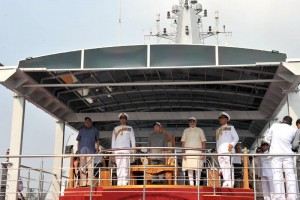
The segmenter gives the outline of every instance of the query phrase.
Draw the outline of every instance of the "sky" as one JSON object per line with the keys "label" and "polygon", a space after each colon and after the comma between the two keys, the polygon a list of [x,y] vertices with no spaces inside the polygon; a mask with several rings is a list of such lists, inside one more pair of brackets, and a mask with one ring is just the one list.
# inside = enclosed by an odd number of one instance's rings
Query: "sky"
{"label": "sky", "polygon": [[[60,52],[89,48],[94,48],[119,45],[144,44],[144,35],[150,32],[156,33],[156,15],[160,12],[161,20],[161,27],[169,28],[169,22],[166,18],[166,12],[171,10],[173,4],[178,4],[178,0],[62,0],[0,0],[0,62],[6,66],[17,66],[18,62],[27,57],[35,57]],[[220,18],[219,22],[220,26],[226,25],[226,31],[232,31],[232,36],[229,41],[229,45],[248,48],[267,50],[276,50],[287,54],[288,59],[300,59],[300,38],[300,16],[299,12],[300,0],[203,0],[198,2],[208,11],[208,17],[202,20],[206,30],[210,24],[214,28],[214,12],[218,9]],[[24,137],[22,153],[26,155],[37,154],[53,154],[55,129],[55,119],[27,102],[25,117]],[[0,155],[4,155],[6,150],[9,146],[12,114],[13,93],[1,85],[0,90],[0,124],[1,130]],[[77,133],[67,128],[65,140],[68,140],[69,136],[73,134],[72,138]],[[225,44],[225,39],[221,37],[221,44]],[[121,27],[118,20],[121,15]]]}

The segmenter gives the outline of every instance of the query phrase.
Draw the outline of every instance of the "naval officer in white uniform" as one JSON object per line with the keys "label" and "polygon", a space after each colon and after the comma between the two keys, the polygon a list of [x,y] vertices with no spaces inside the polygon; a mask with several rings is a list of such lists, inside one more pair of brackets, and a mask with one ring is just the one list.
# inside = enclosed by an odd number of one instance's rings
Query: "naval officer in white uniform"
{"label": "naval officer in white uniform", "polygon": [[[282,168],[285,172],[286,186],[287,200],[296,200],[297,198],[296,182],[293,159],[293,156],[273,156],[271,162],[273,176],[273,180],[274,192],[273,199],[280,200],[285,200],[284,181]],[[266,142],[270,143],[270,154],[282,154],[286,153],[293,154],[292,147],[292,143],[295,137],[297,130],[291,126],[292,122],[292,118],[289,116],[285,116],[281,123],[274,123],[266,134],[265,139]]]}
{"label": "naval officer in white uniform", "polygon": [[[120,120],[120,125],[114,128],[112,135],[112,148],[115,149],[130,148],[130,146],[134,148],[136,147],[135,141],[135,137],[134,132],[132,127],[126,124],[129,117],[127,113],[120,113],[118,117]],[[129,158],[128,156],[116,156],[117,174],[117,185],[126,185],[128,184],[129,174],[129,169],[130,165]],[[117,154],[129,154],[131,150],[118,150],[114,152]]]}
{"label": "naval officer in white uniform", "polygon": [[[234,149],[233,148],[237,143],[239,139],[239,138],[235,129],[234,126],[227,124],[228,121],[230,121],[230,117],[228,113],[224,112],[221,112],[218,118],[221,126],[216,132],[216,136],[217,152],[220,154],[230,153],[234,153]],[[234,185],[234,171],[232,165],[231,160],[229,156],[223,156],[221,155],[217,157],[222,171],[224,181],[222,187],[233,187]]]}
{"label": "naval officer in white uniform", "polygon": [[[261,156],[259,157],[260,167],[261,167],[260,172],[261,182],[264,200],[269,200],[273,199],[274,190],[273,181],[273,176],[271,162],[271,157],[269,156]],[[261,149],[264,154],[269,154],[269,145],[266,141],[262,141],[261,144]]]}

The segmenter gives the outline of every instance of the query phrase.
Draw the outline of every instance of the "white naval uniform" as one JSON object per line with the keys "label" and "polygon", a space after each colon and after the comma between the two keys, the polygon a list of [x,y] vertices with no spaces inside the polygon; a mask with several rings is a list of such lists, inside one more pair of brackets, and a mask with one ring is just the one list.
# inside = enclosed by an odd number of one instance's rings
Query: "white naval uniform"
{"label": "white naval uniform", "polygon": [[[228,150],[229,143],[233,146],[231,154],[232,153],[234,153],[234,148],[237,143],[239,139],[239,138],[235,129],[232,125],[225,124],[216,131],[217,138],[216,142],[217,146],[217,150],[218,154],[230,153]],[[224,182],[222,186],[225,187],[233,187],[234,185],[234,170],[232,166],[231,160],[229,156],[218,156],[218,160],[222,171]]]}
{"label": "white naval uniform", "polygon": [[[273,196],[274,192],[273,180],[273,176],[271,162],[271,157],[262,156],[259,158],[260,166],[260,173],[262,188],[264,200],[271,200]],[[263,153],[265,154],[269,154],[269,152],[268,150]]]}
{"label": "white naval uniform", "polygon": [[[112,147],[113,149],[124,148],[130,148],[130,143],[132,148],[136,147],[135,144],[135,137],[133,129],[131,126],[120,126],[122,125],[115,127],[112,134]],[[129,174],[129,169],[130,165],[129,158],[128,156],[118,156],[114,159],[116,159],[117,171],[117,179],[118,177],[117,185],[126,185],[128,184]],[[114,152],[117,154],[128,154],[131,152],[128,150],[119,150]]]}
{"label": "white naval uniform", "polygon": [[[295,177],[293,157],[291,156],[273,156],[271,162],[273,176],[274,194],[274,199],[278,200],[285,199],[285,196],[282,167],[285,173],[286,183],[286,191],[288,200],[297,200],[296,187],[296,181]],[[279,154],[288,153],[292,153],[292,142],[294,138],[296,133],[296,129],[289,125],[284,123],[274,123],[271,127],[267,133],[266,132],[265,140],[270,143],[270,154],[278,153]]]}

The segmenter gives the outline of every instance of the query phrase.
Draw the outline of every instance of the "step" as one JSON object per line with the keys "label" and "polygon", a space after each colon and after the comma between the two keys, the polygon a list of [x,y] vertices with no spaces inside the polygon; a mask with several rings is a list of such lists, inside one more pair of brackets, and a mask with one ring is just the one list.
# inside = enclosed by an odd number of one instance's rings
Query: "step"
{"label": "step", "polygon": [[[194,186],[170,186],[154,185],[145,187],[147,200],[167,200],[184,199],[193,199],[197,198],[198,194],[198,188]],[[142,184],[137,186],[114,186],[100,187],[102,186],[92,188],[93,200],[118,200],[123,199],[140,200],[143,195],[143,188]],[[244,199],[248,200],[253,200],[254,198],[253,190],[249,189],[235,188],[219,188],[205,187],[201,186],[199,192],[201,200],[204,199],[215,200],[219,200],[223,199],[227,200],[232,199],[237,200]],[[89,186],[85,188],[79,188],[65,189],[64,196],[59,199],[61,200],[84,200],[89,199],[90,190]]]}
{"label": "step", "polygon": [[[90,200],[90,195],[88,194],[84,194],[86,195],[73,195],[63,196],[59,197],[59,200]],[[97,195],[99,194],[94,194],[93,196],[92,194],[92,199],[95,200],[104,200],[103,196],[101,195],[103,194]]]}
{"label": "step", "polygon": [[238,196],[222,195],[203,195],[203,196],[202,200],[233,200],[231,199],[238,200],[254,200],[254,197],[246,196]]}
{"label": "step", "polygon": [[[88,187],[81,187],[79,188],[65,189],[64,194],[64,196],[76,196],[81,195],[90,194],[90,189],[92,188]],[[103,189],[101,188],[103,187],[93,187],[92,190],[92,194],[102,194]]]}

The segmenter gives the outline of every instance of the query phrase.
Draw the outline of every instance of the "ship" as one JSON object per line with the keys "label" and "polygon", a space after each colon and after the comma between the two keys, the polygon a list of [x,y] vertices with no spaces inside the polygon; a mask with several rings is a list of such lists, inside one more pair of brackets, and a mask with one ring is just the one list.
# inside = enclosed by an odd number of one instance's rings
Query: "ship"
{"label": "ship", "polygon": [[[223,111],[229,113],[232,119],[230,123],[235,126],[239,135],[241,144],[248,149],[253,150],[260,142],[263,134],[274,120],[282,107],[287,101],[291,116],[295,117],[299,111],[296,103],[299,99],[298,93],[299,78],[299,61],[287,61],[287,55],[275,50],[262,50],[220,45],[218,38],[220,34],[231,35],[224,27],[220,31],[218,22],[219,18],[217,11],[215,15],[216,25],[205,27],[203,22],[208,12],[197,0],[180,0],[178,5],[173,5],[171,10],[166,13],[166,18],[170,20],[171,28],[160,28],[160,16],[156,17],[157,31],[145,35],[145,44],[103,47],[71,51],[35,57],[29,57],[20,61],[17,68],[1,68],[1,84],[15,93],[14,98],[13,125],[11,135],[14,139],[10,148],[13,155],[18,155],[21,151],[26,100],[52,116],[58,121],[56,125],[55,155],[64,155],[64,131],[66,125],[77,131],[82,127],[83,120],[87,115],[93,120],[94,124],[99,130],[103,149],[110,149],[112,130],[118,123],[117,115],[121,112],[126,112],[130,117],[129,123],[135,131],[136,141],[143,147],[147,142],[147,137],[152,130],[154,122],[159,121],[173,138],[171,147],[181,147],[181,138],[183,130],[187,127],[187,120],[192,116],[196,118],[199,126],[205,131],[207,142],[207,149],[215,148],[215,132],[219,126],[218,119],[219,113]],[[9,199],[16,199],[17,182],[8,180],[7,194]],[[10,158],[11,165],[20,169],[21,155]],[[54,167],[52,172],[58,180],[62,180],[62,170]],[[115,199],[126,198],[127,190],[123,191],[113,187],[107,190],[117,189],[121,196],[115,195]],[[18,180],[19,171],[10,169],[10,180]],[[209,37],[216,38],[216,45],[205,44],[205,39]],[[62,166],[62,156],[54,159],[54,166]],[[52,199],[67,199],[67,195],[59,197],[64,192],[58,192]],[[168,41],[164,43],[151,43],[153,37]],[[138,191],[138,195],[131,198],[145,198],[139,188],[130,189]],[[166,189],[171,193],[181,190],[177,186]],[[58,184],[50,187],[56,191],[62,190],[62,186]],[[216,188],[205,188],[210,195],[216,192]],[[151,192],[159,195],[159,189]],[[254,198],[250,195],[244,198]],[[241,192],[247,193],[248,189]],[[93,198],[98,198],[96,193]],[[196,187],[198,194],[200,189]],[[171,196],[176,199],[180,197]]]}

